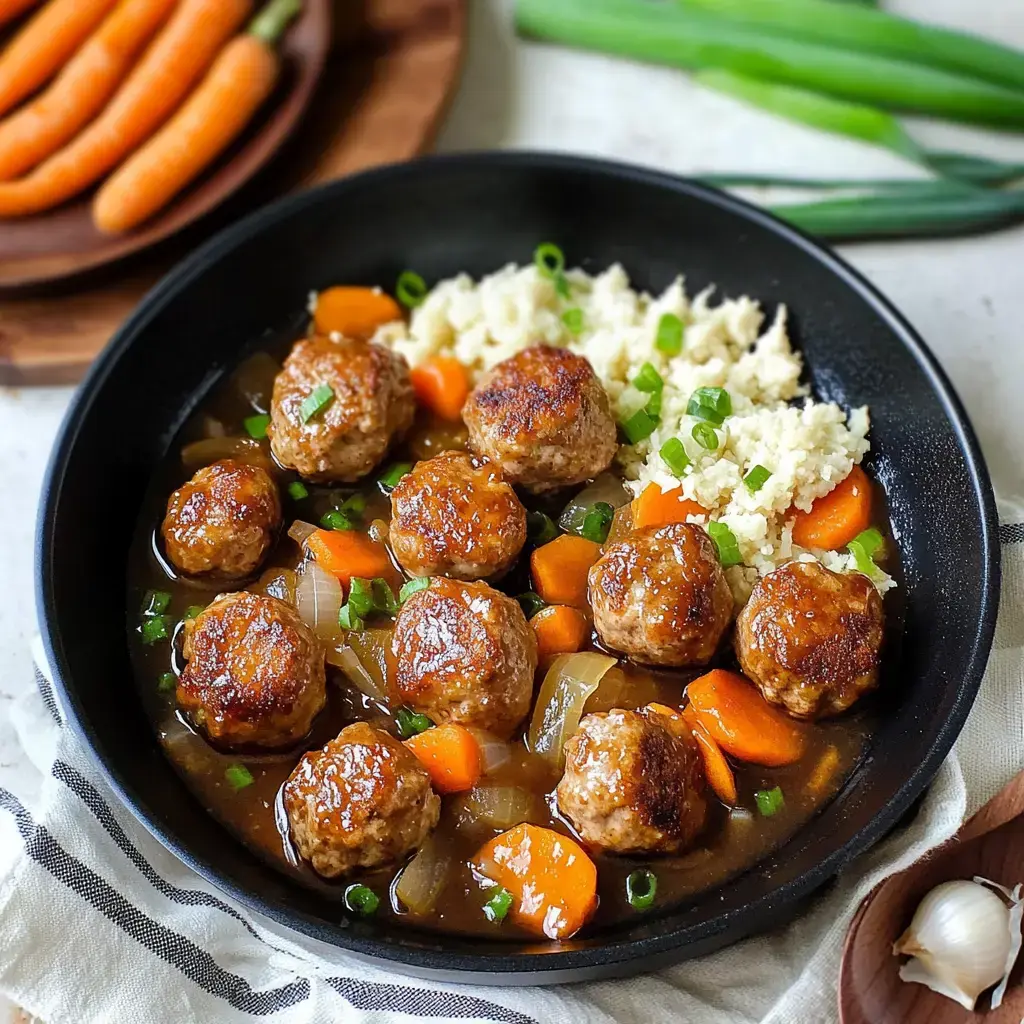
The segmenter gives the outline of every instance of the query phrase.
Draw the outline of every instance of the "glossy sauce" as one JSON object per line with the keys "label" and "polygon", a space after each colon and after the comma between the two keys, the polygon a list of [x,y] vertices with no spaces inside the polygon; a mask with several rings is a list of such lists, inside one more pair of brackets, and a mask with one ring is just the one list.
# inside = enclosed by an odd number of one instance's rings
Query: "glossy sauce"
{"label": "glossy sauce", "polygon": [[[217,752],[176,711],[173,691],[160,692],[160,674],[182,669],[180,624],[172,642],[145,646],[139,638],[140,607],[147,589],[171,592],[170,615],[180,617],[189,605],[206,604],[226,587],[176,578],[161,555],[157,538],[168,495],[203,465],[230,454],[231,438],[244,437],[243,417],[268,410],[272,382],[280,364],[264,351],[249,358],[199,406],[172,446],[168,458],[155,472],[133,543],[128,582],[127,624],[140,695],[163,749],[203,806],[256,853],[301,883],[338,902],[353,880],[368,884],[382,897],[378,915],[406,914],[392,893],[398,869],[367,873],[335,883],[326,882],[299,861],[289,841],[279,791],[303,752],[323,745],[348,723],[361,719],[395,732],[388,709],[359,692],[338,669],[328,665],[328,702],[301,748],[285,754],[251,756]],[[625,899],[625,877],[639,866],[650,866],[658,875],[657,909],[718,884],[751,866],[787,839],[832,797],[857,762],[871,727],[870,700],[866,710],[806,727],[807,753],[798,764],[774,770],[733,761],[740,805],[731,812],[711,797],[712,817],[696,848],[682,856],[647,860],[597,854],[600,904],[583,934],[638,914]],[[520,938],[510,920],[495,926],[480,911],[486,898],[466,863],[483,842],[501,832],[473,820],[462,795],[444,797],[440,824],[434,834],[461,866],[454,869],[432,915],[415,919],[420,925],[499,939]],[[641,707],[651,702],[678,705],[687,682],[707,670],[655,671],[622,662],[586,703],[586,711]],[[529,753],[519,739],[512,760],[483,781],[488,785],[514,785],[533,795],[533,822],[571,833],[572,829],[555,814],[552,791],[559,780],[546,761]],[[414,461],[464,444],[464,428],[420,419],[403,447],[386,461]],[[282,489],[285,529],[296,519],[313,523],[356,489],[309,486],[309,497],[296,502],[287,495],[287,483],[297,477],[274,468]],[[272,567],[295,568],[301,559],[299,546],[283,533],[259,579],[273,577]],[[389,519],[390,501],[369,478],[359,491],[369,499],[364,522]],[[785,795],[785,807],[770,818],[757,813],[754,792],[780,785]],[[526,556],[497,586],[512,596],[531,589]],[[823,787],[813,792],[809,784],[816,766],[831,746],[838,754],[838,765]],[[253,775],[253,784],[236,791],[225,778],[225,768],[242,762]],[[526,502],[557,517],[569,495]],[[238,444],[249,458],[260,453],[272,464],[267,441]],[[729,643],[710,666],[735,667]],[[283,357],[289,347],[284,343],[273,355]]]}

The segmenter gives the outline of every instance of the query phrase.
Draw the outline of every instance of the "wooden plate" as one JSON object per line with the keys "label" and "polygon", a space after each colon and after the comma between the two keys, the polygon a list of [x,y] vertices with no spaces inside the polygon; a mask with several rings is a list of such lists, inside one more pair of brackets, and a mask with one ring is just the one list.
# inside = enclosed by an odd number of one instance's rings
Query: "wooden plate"
{"label": "wooden plate", "polygon": [[842,1024],[1020,1024],[1024,1016],[1024,955],[1019,956],[1001,1006],[996,1010],[989,1009],[990,995],[986,992],[979,998],[975,1012],[968,1012],[957,1003],[935,993],[923,985],[902,982],[897,971],[906,958],[892,956],[892,944],[906,928],[922,898],[939,883],[960,878],[985,877],[1010,887],[1024,880],[1024,773],[1020,774],[963,826],[956,837],[910,868],[884,881],[862,903],[847,932],[839,978],[839,1005]]}
{"label": "wooden plate", "polygon": [[282,39],[280,47],[284,71],[277,89],[245,134],[207,175],[149,223],[124,236],[105,236],[92,225],[91,194],[55,210],[0,224],[0,289],[10,289],[57,280],[122,259],[157,243],[197,220],[243,186],[277,151],[298,123],[311,99],[328,54],[331,37],[332,0],[305,0],[303,13]]}
{"label": "wooden plate", "polygon": [[85,275],[17,292],[0,290],[0,386],[74,383],[142,296],[179,258],[232,220],[285,193],[376,165],[408,159],[427,148],[458,77],[465,34],[465,0],[333,0],[335,28],[332,51],[310,108],[295,133],[268,168],[216,210],[149,251]]}

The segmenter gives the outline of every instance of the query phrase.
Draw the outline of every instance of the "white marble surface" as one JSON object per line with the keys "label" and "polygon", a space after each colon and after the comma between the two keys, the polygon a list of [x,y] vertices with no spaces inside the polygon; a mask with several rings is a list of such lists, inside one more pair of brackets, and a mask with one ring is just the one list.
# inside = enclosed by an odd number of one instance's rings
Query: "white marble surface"
{"label": "white marble surface", "polygon": [[[500,147],[555,149],[607,156],[683,173],[713,170],[759,170],[811,175],[909,175],[915,171],[888,153],[791,125],[696,87],[682,74],[514,40],[510,25],[510,0],[471,0],[471,43],[463,82],[437,143],[443,151]],[[1024,374],[1021,314],[1024,285],[1024,226],[1000,234],[971,239],[908,244],[873,244],[845,248],[844,254],[900,307],[936,352],[968,407],[1000,494],[1024,496],[1024,401],[1020,400]],[[34,628],[31,569],[35,507],[49,448],[70,395],[68,389],[0,390],[0,666],[0,785],[7,785],[23,765],[11,745],[4,707],[30,677],[29,638]],[[982,32],[1024,48],[1024,4],[1019,0],[891,0],[889,9]],[[1024,140],[924,123],[913,125],[916,136],[936,148],[972,147],[977,151],[1024,160]]]}

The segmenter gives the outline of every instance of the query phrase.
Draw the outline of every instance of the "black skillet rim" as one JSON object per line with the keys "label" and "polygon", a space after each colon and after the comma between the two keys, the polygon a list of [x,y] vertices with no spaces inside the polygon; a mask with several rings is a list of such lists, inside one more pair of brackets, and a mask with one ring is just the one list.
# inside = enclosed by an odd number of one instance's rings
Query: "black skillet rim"
{"label": "black skillet rim", "polygon": [[[117,796],[151,834],[193,870],[246,907],[313,938],[420,976],[482,982],[543,984],[636,972],[635,961],[647,961],[647,970],[672,962],[683,947],[718,948],[737,916],[751,917],[766,926],[837,874],[847,863],[880,840],[898,821],[930,783],[959,734],[977,694],[992,643],[999,601],[1000,565],[998,515],[990,477],[973,429],[953,386],[922,338],[881,292],[832,250],[754,205],[696,181],[619,162],[543,152],[516,151],[436,155],[374,169],[274,202],[221,232],[177,266],[148,293],[104,349],[78,389],[61,425],[44,480],[36,532],[36,602],[46,653],[65,712],[77,736]],[[87,712],[79,702],[56,638],[60,637],[50,582],[55,507],[82,419],[92,405],[98,387],[157,310],[238,245],[273,224],[350,188],[449,165],[469,170],[482,165],[497,167],[539,166],[554,172],[572,169],[671,190],[718,206],[766,229],[815,258],[851,288],[887,323],[921,368],[946,413],[965,458],[972,486],[984,513],[979,524],[985,558],[981,567],[983,596],[977,639],[951,713],[917,769],[864,829],[806,873],[740,909],[657,936],[615,941],[592,947],[538,953],[474,954],[447,952],[442,948],[416,948],[358,935],[272,904],[235,884],[219,866],[196,857],[178,837],[168,834],[136,795],[131,784],[96,752]]]}

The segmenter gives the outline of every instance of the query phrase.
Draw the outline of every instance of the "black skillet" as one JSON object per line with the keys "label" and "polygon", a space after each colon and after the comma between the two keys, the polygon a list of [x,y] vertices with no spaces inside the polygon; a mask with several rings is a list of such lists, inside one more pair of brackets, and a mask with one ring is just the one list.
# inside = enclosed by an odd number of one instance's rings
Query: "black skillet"
{"label": "black skillet", "polygon": [[[801,901],[886,833],[927,786],[958,735],[977,691],[990,647],[999,597],[998,525],[989,478],[972,429],[950,384],[919,337],[886,300],[839,258],[766,214],[712,189],[645,170],[564,156],[493,153],[437,158],[374,170],[277,203],[217,236],[154,289],[102,354],[74,401],[58,440],[45,485],[38,536],[37,597],[61,703],[104,775],[139,819],[186,863],[247,906],[308,935],[423,976],[497,984],[566,982],[639,972],[705,953],[787,919]],[[833,803],[773,855],[723,887],[630,924],[617,925],[562,948],[472,940],[367,922],[339,923],[335,908],[259,861],[209,817],[164,759],[136,697],[127,651],[125,596],[126,554],[147,481],[190,409],[262,334],[296,323],[310,290],[341,282],[392,286],[400,270],[413,267],[431,281],[463,271],[479,276],[512,260],[527,262],[539,241],[556,241],[573,262],[595,271],[621,260],[638,286],[657,291],[682,271],[692,293],[714,281],[722,294],[757,296],[768,310],[787,302],[815,393],[845,406],[870,405],[873,425],[870,469],[885,489],[904,568],[905,633],[887,654],[877,730],[859,767]]]}

